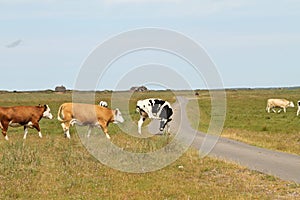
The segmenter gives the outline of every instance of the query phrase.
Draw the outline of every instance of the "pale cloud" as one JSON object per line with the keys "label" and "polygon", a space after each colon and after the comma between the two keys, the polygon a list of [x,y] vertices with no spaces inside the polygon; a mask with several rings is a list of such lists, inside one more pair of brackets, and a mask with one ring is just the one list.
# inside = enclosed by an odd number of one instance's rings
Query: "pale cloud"
{"label": "pale cloud", "polygon": [[[178,16],[182,14],[187,15],[203,15],[216,13],[227,10],[234,9],[242,7],[247,6],[253,2],[246,0],[213,0],[215,1],[209,0],[186,0],[188,1],[180,0],[104,0],[104,4],[112,7],[117,6],[124,6],[123,9],[130,9],[130,7],[126,7],[126,5],[132,5],[132,4],[141,6],[140,9],[147,13],[163,11],[162,15],[170,16],[172,15],[176,15]],[[147,10],[147,5],[156,5],[157,9],[153,10]]]}
{"label": "pale cloud", "polygon": [[56,0],[45,0],[41,1],[37,0],[0,0],[0,5],[17,5],[28,4],[37,3],[41,4],[56,3],[60,1]]}
{"label": "pale cloud", "polygon": [[150,3],[172,3],[185,2],[182,0],[104,0],[104,3],[107,4],[111,5],[122,4],[139,3],[137,4]]}
{"label": "pale cloud", "polygon": [[[0,0],[0,16],[2,19],[17,18],[38,18],[43,17],[50,18],[65,17],[88,18],[95,19],[99,18],[120,19],[126,19],[135,18],[139,19],[170,18],[176,18],[191,17],[195,18],[205,16],[211,16],[215,17],[220,14],[230,14],[234,13],[238,16],[236,17],[245,15],[250,16],[264,15],[265,13],[275,15],[284,15],[298,12],[300,2],[295,0],[279,0],[275,2],[268,0],[263,1],[255,0],[250,1],[248,0],[104,0],[100,1],[96,0],[85,1],[81,0],[74,1],[70,0],[58,1],[60,0]],[[21,15],[26,12],[26,16]]]}
{"label": "pale cloud", "polygon": [[270,33],[266,34],[260,33],[250,34],[244,33],[246,34],[215,34],[211,33],[210,35],[206,35],[202,36],[202,38],[206,44],[212,47],[221,48],[237,48],[241,49],[248,48],[272,48],[274,49],[282,47],[300,46],[300,35],[296,33]]}

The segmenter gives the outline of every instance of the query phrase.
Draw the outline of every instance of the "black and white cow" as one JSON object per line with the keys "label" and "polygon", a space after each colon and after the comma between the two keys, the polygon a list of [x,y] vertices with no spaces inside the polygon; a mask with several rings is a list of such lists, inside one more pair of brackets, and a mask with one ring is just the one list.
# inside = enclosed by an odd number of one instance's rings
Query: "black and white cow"
{"label": "black and white cow", "polygon": [[146,99],[137,101],[136,110],[136,111],[140,113],[140,119],[138,122],[138,131],[140,135],[141,133],[141,128],[143,123],[148,116],[151,119],[156,119],[160,120],[160,132],[161,130],[162,132],[167,124],[168,130],[167,129],[168,133],[170,128],[168,122],[172,121],[171,117],[173,113],[173,110],[169,102],[166,101],[161,99],[155,98],[148,98],[150,99]]}

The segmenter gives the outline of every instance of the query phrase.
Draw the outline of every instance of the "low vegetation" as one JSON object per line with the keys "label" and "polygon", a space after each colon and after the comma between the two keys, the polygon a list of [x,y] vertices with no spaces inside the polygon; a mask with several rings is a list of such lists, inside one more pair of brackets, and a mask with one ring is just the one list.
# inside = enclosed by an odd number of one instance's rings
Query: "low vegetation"
{"label": "low vegetation", "polygon": [[[230,90],[226,91],[227,95],[227,113],[222,136],[248,143],[257,146],[280,151],[297,154],[300,155],[300,117],[296,116],[297,107],[296,103],[300,98],[300,89],[266,89],[264,90]],[[191,100],[188,106],[191,125],[201,131],[206,132],[210,121],[210,111],[211,107],[209,95],[206,91],[199,91],[200,95],[197,100]],[[294,102],[296,108],[288,108],[286,113],[267,113],[265,109],[268,98],[285,98]],[[193,113],[193,107],[198,105],[200,108],[200,118],[199,113]],[[198,114],[201,122],[198,127],[196,123],[195,116]]]}
{"label": "low vegetation", "polygon": [[[30,130],[26,140],[23,140],[23,128],[9,128],[8,132],[10,140],[6,141],[0,137],[0,199],[295,199],[300,198],[300,186],[292,182],[283,181],[275,177],[252,171],[238,165],[208,157],[201,159],[196,151],[191,149],[170,165],[157,171],[137,174],[118,171],[103,164],[93,157],[83,145],[75,128],[71,127],[71,140],[65,139],[59,123],[56,119],[50,120],[42,119],[40,125],[42,130],[43,138],[39,138],[36,130]],[[292,118],[296,122],[295,109],[289,109],[287,114],[264,114],[265,99],[274,95],[253,91],[228,91],[228,114],[226,120],[224,133],[228,132],[226,136],[245,141],[261,146],[253,137],[246,135],[260,133],[268,138],[265,143],[273,144],[268,140],[273,140],[281,134],[285,134],[288,138],[297,133],[296,123],[289,122]],[[49,104],[55,117],[60,103],[72,101],[72,93],[35,92],[37,93],[0,93],[0,106]],[[171,138],[167,136],[153,136],[149,138],[135,138],[123,132],[114,123],[109,126],[112,143],[127,151],[134,152],[150,152],[161,148],[167,144]],[[159,97],[175,102],[175,97],[171,91],[165,92],[154,92],[134,93],[131,97],[129,105],[130,113],[125,113],[125,118],[137,120],[139,116],[135,111],[135,102],[138,98]],[[189,106],[200,101],[201,121],[199,129],[205,131],[209,125],[210,105],[207,92],[200,91],[198,101],[194,100],[188,105],[189,111],[194,111]],[[111,92],[96,93],[95,101],[105,100],[109,102],[112,96]],[[281,91],[284,97],[296,100],[297,96],[295,91]],[[92,136],[98,135],[97,140],[107,140],[101,131],[93,131]],[[263,119],[267,122],[279,120],[278,125],[263,123]],[[284,121],[295,127],[284,128]],[[245,114],[256,114],[252,119]],[[240,130],[246,134],[240,136]],[[120,96],[117,101],[124,101]],[[250,100],[245,100],[249,94]],[[250,118],[252,125],[243,123],[249,123]],[[254,120],[260,121],[255,125]]]}

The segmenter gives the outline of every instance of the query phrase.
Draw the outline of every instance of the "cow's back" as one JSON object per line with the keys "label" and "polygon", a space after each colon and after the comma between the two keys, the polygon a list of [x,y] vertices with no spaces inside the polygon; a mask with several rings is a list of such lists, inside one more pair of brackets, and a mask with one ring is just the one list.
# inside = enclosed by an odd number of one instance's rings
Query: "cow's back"
{"label": "cow's back", "polygon": [[62,107],[62,111],[65,120],[69,120],[74,119],[78,120],[82,122],[93,123],[97,122],[100,119],[105,119],[107,115],[108,116],[111,115],[111,110],[107,108],[97,105],[90,104],[76,103],[65,103],[61,105]]}
{"label": "cow's back", "polygon": [[32,118],[36,118],[40,119],[42,116],[40,112],[36,112],[38,111],[36,106],[15,106],[13,107],[0,107],[0,120],[6,120],[10,121],[12,120],[16,122],[21,122],[19,121],[27,122],[31,121]]}
{"label": "cow's back", "polygon": [[268,105],[277,106],[283,106],[288,104],[290,102],[288,100],[284,99],[268,99]]}

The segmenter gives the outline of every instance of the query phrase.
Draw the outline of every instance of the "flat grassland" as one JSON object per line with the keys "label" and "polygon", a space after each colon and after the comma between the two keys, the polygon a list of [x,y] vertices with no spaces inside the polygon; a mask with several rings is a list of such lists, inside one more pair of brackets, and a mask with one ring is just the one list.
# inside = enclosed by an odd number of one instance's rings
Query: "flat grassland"
{"label": "flat grassland", "polygon": [[[252,145],[274,150],[300,155],[300,116],[296,117],[297,105],[297,101],[300,100],[300,89],[286,89],[244,90],[227,90],[227,107],[226,118],[223,131],[221,136],[244,142]],[[210,116],[211,104],[208,91],[199,91],[200,97],[196,100],[191,100],[188,106],[188,114],[192,127],[204,132],[207,132],[208,127],[211,115]],[[282,111],[279,113],[266,113],[267,98],[284,98],[294,102],[295,106],[294,108],[287,108],[286,114]],[[195,113],[193,107],[198,105],[200,108],[200,113]],[[200,117],[200,124],[196,124],[195,116]]]}
{"label": "flat grassland", "polygon": [[[71,140],[64,138],[60,124],[56,119],[57,111],[61,103],[72,101],[72,93],[59,94],[48,91],[44,92],[0,93],[0,106],[49,104],[54,116],[53,120],[42,119],[40,125],[42,130],[43,138],[39,139],[36,130],[30,130],[26,140],[23,140],[23,128],[8,128],[9,141],[5,141],[2,135],[0,139],[0,199],[140,199],[295,199],[300,198],[300,186],[292,182],[283,181],[275,177],[259,173],[234,164],[208,157],[201,159],[194,149],[190,149],[176,161],[163,169],[153,172],[136,174],[121,172],[102,164],[91,155],[82,144],[75,128],[71,127]],[[266,114],[265,109],[266,99],[272,97],[284,97],[296,101],[300,90],[273,90],[227,90],[227,115],[223,135],[255,145],[278,150],[299,154],[299,136],[298,119],[296,115],[296,109],[288,109],[288,113],[274,114]],[[111,137],[111,141],[127,151],[138,152],[144,152],[153,151],[162,147],[169,142],[169,136],[155,136],[148,138],[135,138],[124,133],[114,124],[110,124],[109,129]],[[206,132],[209,123],[210,115],[210,99],[207,91],[199,91],[200,95],[197,100],[192,100],[188,105],[189,114],[192,126]],[[125,120],[131,117],[135,122],[139,117],[135,110],[135,102],[139,99],[151,97],[160,97],[175,102],[174,96],[171,91],[157,92],[134,93],[129,102],[130,116],[124,116]],[[110,101],[111,92],[97,92],[96,97],[96,103],[100,100]],[[198,127],[194,122],[198,113],[193,113],[193,106],[200,106],[201,123]],[[100,140],[107,140],[102,131],[94,131],[101,135]],[[121,97],[118,101],[124,101]]]}

